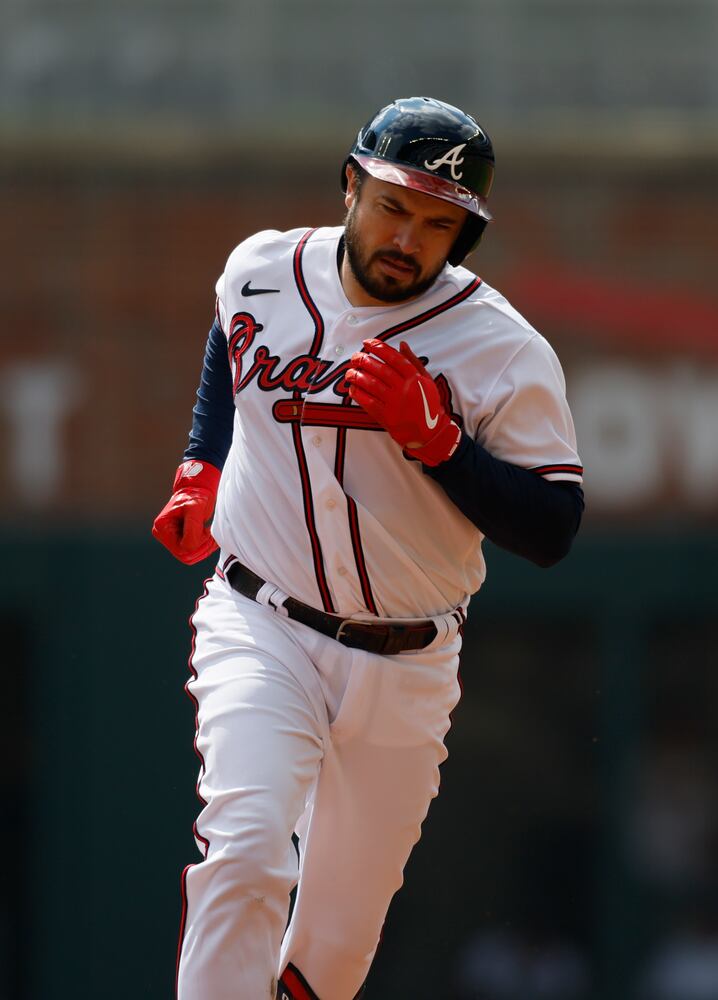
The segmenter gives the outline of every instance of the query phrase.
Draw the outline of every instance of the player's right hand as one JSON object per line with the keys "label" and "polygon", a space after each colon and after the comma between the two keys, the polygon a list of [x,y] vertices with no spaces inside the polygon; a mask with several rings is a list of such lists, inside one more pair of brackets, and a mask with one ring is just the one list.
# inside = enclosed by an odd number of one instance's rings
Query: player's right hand
{"label": "player's right hand", "polygon": [[192,565],[211,555],[218,547],[210,532],[221,471],[209,463],[189,460],[180,465],[174,479],[172,496],[153,522],[152,534],[159,541],[179,560],[188,565]]}

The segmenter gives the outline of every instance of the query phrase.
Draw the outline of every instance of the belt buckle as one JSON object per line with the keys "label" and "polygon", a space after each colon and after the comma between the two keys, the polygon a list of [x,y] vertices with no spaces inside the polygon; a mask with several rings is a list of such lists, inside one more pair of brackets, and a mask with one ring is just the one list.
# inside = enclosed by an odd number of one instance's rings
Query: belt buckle
{"label": "belt buckle", "polygon": [[344,619],[341,624],[336,634],[336,640],[348,647],[361,649],[368,652],[380,654],[384,652],[386,641],[386,629],[369,622],[365,622],[354,619]]}
{"label": "belt buckle", "polygon": [[352,624],[351,619],[345,619],[341,621],[341,622],[335,636],[336,641],[342,642],[342,638],[345,634],[344,630],[346,626]]}
{"label": "belt buckle", "polygon": [[365,647],[358,636],[363,635],[371,635],[375,627],[369,622],[360,622],[353,618],[345,618],[337,630],[337,634],[334,638],[344,646],[350,646],[354,649],[364,649]]}

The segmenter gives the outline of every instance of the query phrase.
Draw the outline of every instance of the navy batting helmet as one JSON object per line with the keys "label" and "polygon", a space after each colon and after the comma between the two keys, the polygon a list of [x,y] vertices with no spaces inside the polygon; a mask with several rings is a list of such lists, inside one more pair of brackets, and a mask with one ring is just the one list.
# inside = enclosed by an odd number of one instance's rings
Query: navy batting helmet
{"label": "navy batting helmet", "polygon": [[376,178],[421,192],[465,208],[469,215],[449,254],[449,263],[456,266],[476,247],[491,216],[485,204],[494,176],[494,154],[490,138],[473,117],[446,103],[427,97],[399,99],[380,110],[360,131],[342,169],[341,187],[346,191],[346,165],[354,161]]}

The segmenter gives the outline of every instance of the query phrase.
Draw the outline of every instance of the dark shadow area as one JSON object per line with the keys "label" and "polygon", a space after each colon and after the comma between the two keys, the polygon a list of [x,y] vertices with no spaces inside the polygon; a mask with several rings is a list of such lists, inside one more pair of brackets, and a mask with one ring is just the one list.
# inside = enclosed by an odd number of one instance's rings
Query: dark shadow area
{"label": "dark shadow area", "polygon": [[29,996],[24,972],[30,958],[28,950],[30,911],[26,880],[32,860],[28,855],[29,833],[28,797],[32,790],[38,791],[38,780],[33,780],[33,743],[28,702],[28,682],[31,636],[27,621],[23,615],[5,611],[0,618],[0,632],[3,644],[3,724],[0,728],[0,746],[3,763],[2,776],[3,821],[0,825],[0,855],[3,859],[3,889],[0,916],[0,996],[5,1000],[25,1000]]}

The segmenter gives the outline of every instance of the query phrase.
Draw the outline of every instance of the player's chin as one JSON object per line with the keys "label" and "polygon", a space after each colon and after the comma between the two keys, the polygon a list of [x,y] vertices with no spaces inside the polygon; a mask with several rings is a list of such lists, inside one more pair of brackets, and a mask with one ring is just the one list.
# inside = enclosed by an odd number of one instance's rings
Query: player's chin
{"label": "player's chin", "polygon": [[414,293],[416,288],[421,287],[422,277],[413,270],[403,273],[397,270],[382,267],[379,261],[372,276],[375,286],[383,292],[391,299],[398,297],[411,297]]}

